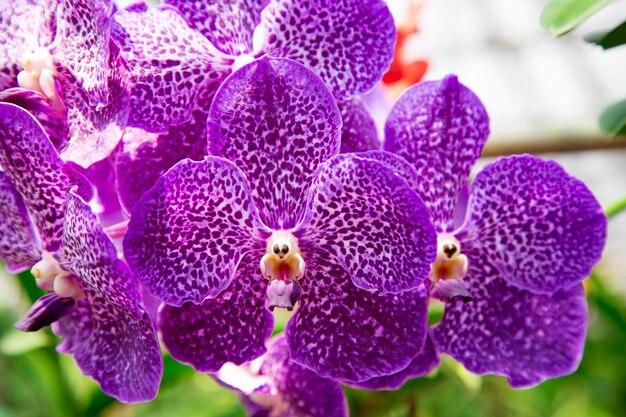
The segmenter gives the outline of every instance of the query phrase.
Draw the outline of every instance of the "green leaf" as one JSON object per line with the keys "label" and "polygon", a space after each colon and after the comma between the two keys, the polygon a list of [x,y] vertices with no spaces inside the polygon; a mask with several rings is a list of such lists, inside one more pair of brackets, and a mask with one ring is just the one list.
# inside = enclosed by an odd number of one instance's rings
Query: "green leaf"
{"label": "green leaf", "polygon": [[605,109],[600,116],[599,121],[600,128],[607,133],[616,136],[626,136],[626,100],[623,100],[610,106]]}
{"label": "green leaf", "polygon": [[0,354],[8,356],[12,356],[19,355],[50,345],[50,337],[43,332],[32,332],[26,333],[15,330],[6,333],[0,340]]}
{"label": "green leaf", "polygon": [[618,46],[626,44],[626,20],[619,25],[611,30],[605,31],[595,32],[588,35],[584,37],[585,41],[595,44],[602,47],[604,49],[609,49]]}
{"label": "green leaf", "polygon": [[573,29],[586,19],[613,1],[611,0],[552,0],[545,5],[542,11],[540,19],[541,25],[548,30],[555,36],[562,36]]}

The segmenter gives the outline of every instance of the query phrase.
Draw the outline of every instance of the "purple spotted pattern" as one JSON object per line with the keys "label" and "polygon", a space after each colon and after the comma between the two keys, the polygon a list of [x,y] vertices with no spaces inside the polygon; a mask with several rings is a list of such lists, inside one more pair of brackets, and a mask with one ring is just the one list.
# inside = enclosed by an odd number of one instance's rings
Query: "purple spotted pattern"
{"label": "purple spotted pattern", "polygon": [[391,62],[395,40],[395,25],[386,4],[380,0],[357,1],[353,0],[320,0],[296,2],[279,0],[227,1],[168,0],[166,5],[149,9],[142,3],[135,4],[117,14],[112,30],[114,40],[120,45],[125,59],[129,62],[133,89],[131,99],[132,116],[129,124],[154,133],[165,133],[170,125],[181,125],[191,118],[190,110],[208,108],[216,89],[230,73],[246,62],[266,55],[293,59],[311,68],[325,80],[337,98],[348,98],[367,91],[379,81]]}
{"label": "purple spotted pattern", "polygon": [[[164,343],[173,357],[181,362],[188,363],[200,372],[217,372],[225,362],[232,362],[239,365],[257,358],[266,352],[265,341],[271,336],[274,323],[273,316],[264,306],[265,295],[267,284],[259,269],[259,260],[263,253],[256,251],[245,256],[240,263],[230,286],[215,298],[198,305],[187,303],[180,307],[169,306],[164,304],[161,308],[158,322]],[[206,350],[207,345],[212,347],[210,351]]]}
{"label": "purple spotted pattern", "polygon": [[53,110],[46,96],[36,91],[17,87],[12,87],[0,92],[0,102],[2,102],[14,104],[26,110],[30,113],[39,121],[50,140],[56,148],[63,147],[67,140],[68,130],[65,115],[59,114]]}
{"label": "purple spotted pattern", "polygon": [[56,11],[56,33],[54,41],[50,47],[50,51],[58,67],[64,75],[73,78],[77,84],[81,86],[90,106],[107,106],[109,99],[109,94],[107,82],[107,74],[109,70],[109,55],[110,21],[113,8],[112,0],[61,0]]}
{"label": "purple spotted pattern", "polygon": [[13,273],[19,272],[28,268],[37,262],[41,257],[41,247],[29,217],[26,206],[21,196],[4,173],[0,171],[0,259],[4,260],[9,271]]}
{"label": "purple spotted pattern", "polygon": [[234,367],[231,363],[212,375],[218,383],[240,394],[241,400],[249,416],[262,417],[301,417],[305,416],[322,417],[348,417],[348,410],[345,397],[339,383],[330,379],[322,378],[310,370],[297,364],[291,359],[289,349],[284,335],[278,335],[267,342],[267,353],[253,362]]}
{"label": "purple spotted pattern", "polygon": [[108,302],[125,311],[127,316],[138,318],[141,314],[139,303],[140,297],[137,286],[126,265],[117,256],[117,251],[100,226],[96,217],[88,206],[77,196],[69,194],[64,212],[64,226],[62,244],[56,255],[63,269],[78,277],[88,286],[96,291]]}
{"label": "purple spotted pattern", "polygon": [[129,117],[128,99],[129,95],[129,83],[123,59],[116,54],[112,54],[107,81],[109,96],[109,103],[103,107],[89,105],[89,97],[84,89],[79,85],[78,81],[69,76],[60,77],[61,89],[64,93],[64,99],[67,109],[66,121],[68,128],[68,135],[66,141],[58,146],[62,160],[74,162],[85,168],[108,157],[120,142]]}
{"label": "purple spotted pattern", "polygon": [[313,370],[321,376],[351,382],[360,382],[378,376],[390,374],[405,368],[424,347],[427,327],[427,296],[424,287],[398,294],[382,295],[357,288],[348,273],[334,261],[332,256],[322,251],[306,251],[304,255],[308,268],[305,277],[301,282],[303,294],[300,301],[300,306],[287,324],[286,333],[292,358],[295,362]]}
{"label": "purple spotted pattern", "polygon": [[44,46],[48,46],[53,42],[56,35],[57,29],[56,13],[60,0],[38,0],[37,2],[38,20],[36,21],[38,24],[38,37],[39,45]]}
{"label": "purple spotted pattern", "polygon": [[466,248],[479,248],[489,255],[490,263],[497,267],[503,277],[509,284],[538,293],[551,294],[560,289],[571,288],[591,273],[591,269],[600,259],[606,238],[606,219],[602,208],[584,183],[571,176],[556,162],[543,160],[529,155],[502,158],[484,168],[475,178],[470,196],[468,217],[465,224],[456,234]]}
{"label": "purple spotted pattern", "polygon": [[441,361],[438,353],[431,336],[429,336],[423,349],[412,361],[405,369],[397,373],[391,375],[378,377],[358,383],[350,384],[361,389],[378,390],[395,390],[401,388],[407,380],[425,376],[438,367]]}
{"label": "purple spotted pattern", "polygon": [[121,55],[128,62],[131,87],[130,106],[132,110],[129,125],[156,133],[165,133],[170,125],[179,125],[190,121],[195,108],[207,110],[215,90],[229,73],[233,60],[219,51],[200,33],[191,29],[175,8],[168,6],[149,8],[143,3],[138,3],[116,13],[112,30],[113,39],[121,47]]}
{"label": "purple spotted pattern", "polygon": [[273,416],[284,417],[297,417],[301,416],[314,417],[348,417],[348,411],[346,399],[338,382],[318,376],[313,372],[291,360],[289,348],[284,337],[279,336],[271,341],[268,346],[268,353],[264,356],[261,368],[261,374],[269,377],[278,394],[277,404],[274,408]]}
{"label": "purple spotted pattern", "polygon": [[341,134],[341,144],[340,153],[357,152],[362,152],[382,149],[382,143],[378,136],[376,125],[363,101],[359,97],[345,100],[338,101],[337,104],[340,111],[343,123]]}
{"label": "purple spotted pattern", "polygon": [[414,167],[403,158],[395,154],[384,151],[367,151],[369,152],[358,153],[357,155],[363,158],[376,160],[384,164],[388,167],[392,169],[395,175],[405,180],[410,187],[414,190],[418,190],[420,186],[420,182],[424,181],[418,174]]}
{"label": "purple spotted pattern", "polygon": [[[46,47],[52,55],[58,73],[55,78],[57,93],[64,104],[65,112],[60,112],[58,108],[51,108],[46,97],[38,93],[20,88],[12,88],[3,92],[0,100],[16,104],[32,112],[37,118],[58,150],[63,160],[77,163],[85,168],[109,155],[117,145],[128,120],[128,80],[124,62],[118,56],[118,48],[110,42],[112,3],[104,0],[90,1],[48,1],[40,1],[35,8],[33,18],[19,15],[12,18],[20,28],[28,28],[33,21],[41,24],[27,34],[32,44],[22,46],[19,52],[20,56],[39,47]],[[52,33],[55,40],[49,45]]]}
{"label": "purple spotted pattern", "polygon": [[[281,223],[257,225],[258,219],[288,218],[258,196],[269,195],[279,207],[295,207],[307,214],[291,232],[298,238],[306,269],[299,283],[302,287],[299,309],[289,323],[287,333],[293,361],[322,375],[357,382],[403,370],[422,349],[426,338],[426,292],[420,283],[427,277],[435,252],[435,233],[422,202],[411,191],[407,183],[382,164],[350,154],[338,155],[339,113],[322,111],[332,96],[319,77],[296,62],[277,58],[263,58],[248,65],[228,79],[215,97],[209,122],[211,145],[217,143],[211,135],[220,122],[230,123],[235,134],[223,134],[220,147],[236,158],[233,162],[212,155],[201,162],[182,161],[162,176],[155,186],[135,205],[124,244],[127,261],[139,280],[167,302],[178,306],[187,301],[180,309],[164,307],[158,323],[164,340],[177,359],[198,367],[216,369],[225,362],[255,359],[241,354],[240,344],[227,344],[221,340],[256,337],[256,347],[266,342],[256,316],[243,309],[245,321],[226,307],[225,318],[234,315],[227,336],[222,336],[225,324],[219,310],[235,297],[236,281],[229,282],[245,265],[240,261],[248,252],[251,268],[258,268],[271,230],[280,229]],[[400,285],[383,280],[369,284],[385,287],[373,292],[357,288],[352,277],[363,279],[374,266],[390,276],[399,276]],[[390,252],[376,253],[377,243],[396,239],[407,250],[396,253],[393,265],[383,269],[379,264]],[[249,293],[246,305],[257,305],[265,315],[265,292],[240,289]],[[363,208],[363,204],[376,200],[383,201],[386,217]],[[240,101],[231,91],[254,92],[241,99],[249,105],[237,107],[238,118],[234,118],[232,104]],[[331,136],[322,141],[308,120],[330,129]],[[318,159],[317,176],[309,174],[304,154]],[[257,270],[248,286],[267,288],[267,281]],[[260,174],[274,171],[295,182],[287,188],[280,179]],[[406,210],[407,203],[427,217],[422,223]],[[304,201],[296,201],[290,193],[279,194],[276,190],[296,190]],[[332,119],[321,122],[307,117],[310,112]],[[276,99],[270,103],[260,88],[265,87]],[[312,238],[318,235],[330,240],[339,248]],[[415,239],[413,247],[405,247],[407,235]],[[397,218],[404,222],[394,230],[390,226]],[[304,113],[297,107],[302,101],[309,112]],[[303,91],[317,96],[305,99]],[[329,210],[319,201],[327,198]],[[387,295],[389,289],[403,293]],[[338,210],[339,202],[350,203]],[[302,215],[288,213],[295,220]],[[309,108],[310,103],[323,103]],[[291,103],[290,113],[284,108]]]}
{"label": "purple spotted pattern", "polygon": [[535,294],[508,284],[497,268],[490,264],[487,257],[478,249],[465,252],[469,259],[469,271],[465,280],[473,297],[472,302],[466,303],[459,301],[447,305],[443,320],[434,330],[434,335],[439,351],[450,355],[459,361],[469,370],[478,374],[493,373],[507,377],[511,386],[518,388],[534,386],[547,378],[561,376],[575,371],[582,357],[587,325],[587,310],[584,292],[581,284],[566,290],[562,290],[550,295]]}
{"label": "purple spotted pattern", "polygon": [[427,208],[416,194],[403,179],[397,176],[384,164],[355,156],[339,155],[330,160],[320,168],[312,185],[307,204],[308,210],[300,232],[297,227],[295,233],[299,238],[301,247],[315,247],[322,248],[349,273],[355,285],[365,290],[374,290],[382,293],[395,293],[419,286],[430,271],[430,266],[436,255],[432,250],[436,243],[436,237]]}
{"label": "purple spotted pattern", "polygon": [[44,249],[51,251],[57,250],[61,242],[63,215],[63,210],[65,203],[65,195],[72,184],[68,176],[63,170],[63,163],[57,154],[52,144],[43,131],[41,126],[29,113],[14,105],[0,102],[0,164],[3,168],[7,177],[24,199],[27,208],[32,220],[39,231]]}
{"label": "purple spotted pattern", "polygon": [[259,216],[250,196],[249,184],[243,173],[223,158],[210,157],[201,162],[182,161],[158,180],[156,184],[135,206],[124,241],[125,257],[140,281],[149,288],[154,295],[171,305],[179,306],[188,300],[198,305],[208,297],[213,298],[229,286],[237,267],[245,253],[253,249],[264,249],[267,232],[259,221]]}
{"label": "purple spotted pattern", "polygon": [[172,127],[164,134],[153,134],[138,128],[127,128],[115,156],[114,164],[115,170],[116,186],[123,207],[129,214],[145,192],[152,188],[160,176],[182,159],[189,158],[193,160],[202,160],[208,153],[206,125],[206,114],[198,111],[193,120],[183,125]]}
{"label": "purple spotted pattern", "polygon": [[[414,166],[418,181],[413,181],[414,174],[391,163],[396,174],[404,175],[429,206],[440,232],[448,232],[460,241],[462,252],[468,257],[469,271],[463,282],[470,295],[447,300],[444,320],[434,328],[433,337],[437,351],[449,354],[477,374],[490,373],[506,376],[513,387],[532,387],[547,378],[565,375],[575,370],[582,354],[586,327],[587,309],[580,283],[599,259],[606,239],[606,218],[600,205],[585,185],[565,172],[557,163],[526,155],[501,158],[484,168],[469,187],[467,176],[484,143],[487,127],[487,117],[477,98],[452,75],[441,81],[421,84],[408,90],[394,107],[386,125],[385,149],[391,150],[406,158]],[[423,187],[418,178],[440,178],[436,188]],[[443,289],[436,286],[430,291],[432,296]],[[378,160],[386,162],[374,153],[364,153]]]}
{"label": "purple spotted pattern", "polygon": [[198,30],[216,47],[224,53],[236,56],[253,52],[253,31],[260,21],[261,12],[269,0],[165,0],[164,3],[175,6],[185,18],[191,28]]}
{"label": "purple spotted pattern", "polygon": [[33,0],[3,0],[0,4],[0,32],[2,35],[0,38],[0,91],[8,88],[17,86],[17,75],[22,69],[19,60],[23,54],[29,52],[37,47],[37,38],[33,35],[37,30],[37,6],[37,2]]}
{"label": "purple spotted pattern", "polygon": [[[88,205],[79,196],[66,192],[70,185],[77,183],[76,191],[85,188],[84,179],[69,165],[63,166],[37,122],[24,110],[9,104],[0,104],[0,150],[1,162],[6,171],[2,178],[11,180],[24,202],[21,211],[28,209],[37,227],[39,221],[55,228],[39,230],[39,236],[54,238],[55,249],[61,244],[54,256],[81,286],[86,296],[76,307],[59,309],[57,303],[40,302],[18,325],[29,331],[58,319],[55,325],[57,331],[66,338],[59,348],[63,352],[72,353],[83,372],[97,380],[105,393],[125,402],[148,401],[156,395],[162,370],[162,361],[155,329],[139,303],[139,296],[134,279],[127,266],[118,259],[115,249],[102,230]],[[39,258],[30,258],[26,264],[27,252],[20,254],[14,253],[23,263],[24,267],[32,266]],[[16,252],[27,248],[15,244],[11,249]]]}
{"label": "purple spotted pattern", "polygon": [[348,98],[371,89],[381,78],[390,65],[395,44],[396,32],[392,16],[384,2],[380,0],[310,0],[304,1],[282,0],[271,0],[262,13],[261,31],[262,39],[258,48],[269,55],[293,59],[314,70],[327,84],[337,99]]}
{"label": "purple spotted pattern", "polygon": [[89,206],[79,196],[68,194],[63,243],[58,255],[63,268],[73,273],[79,282],[87,298],[77,302],[74,313],[60,319],[52,328],[64,339],[57,349],[63,353],[73,354],[84,375],[90,376],[100,383],[103,392],[123,402],[138,402],[152,400],[156,395],[163,370],[162,359],[155,328],[147,313],[141,308],[137,285],[128,267],[118,259],[114,247],[103,232]]}
{"label": "purple spotted pattern", "polygon": [[242,68],[231,76],[218,92],[211,108],[208,125],[209,147],[211,153],[228,159],[238,166],[251,181],[252,195],[266,225],[274,229],[288,229],[294,226],[304,213],[305,194],[317,168],[324,161],[339,151],[341,119],[333,97],[320,79],[304,66],[289,60],[264,57]]}
{"label": "purple spotted pattern", "polygon": [[143,312],[138,320],[123,309],[119,309],[109,302],[97,291],[84,286],[86,299],[79,301],[74,312],[55,323],[52,330],[63,339],[56,349],[61,353],[72,354],[83,373],[99,382],[102,391],[124,403],[130,403],[150,401],[156,397],[163,372],[163,363],[159,344],[154,326],[147,313]]}
{"label": "purple spotted pattern", "polygon": [[385,124],[384,149],[401,156],[414,166],[422,178],[428,178],[428,181],[420,181],[417,191],[430,210],[438,231],[452,231],[452,215],[458,194],[465,182],[473,165],[481,153],[489,132],[488,116],[482,104],[473,92],[459,82],[455,75],[450,75],[440,81],[421,82],[407,90],[394,105]]}

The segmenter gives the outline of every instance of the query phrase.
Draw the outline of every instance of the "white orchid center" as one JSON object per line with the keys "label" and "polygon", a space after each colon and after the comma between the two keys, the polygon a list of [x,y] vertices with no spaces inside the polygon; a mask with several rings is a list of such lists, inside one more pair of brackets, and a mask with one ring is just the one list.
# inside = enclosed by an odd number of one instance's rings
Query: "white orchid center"
{"label": "white orchid center", "polygon": [[56,259],[51,253],[44,251],[42,255],[42,260],[37,263],[32,267],[31,272],[36,279],[37,286],[45,290],[55,292],[59,297],[68,298],[72,298],[75,300],[79,300],[85,297],[80,285],[72,278],[70,273],[64,270]]}
{"label": "white orchid center", "polygon": [[281,280],[285,281],[289,280],[296,281],[300,279],[304,275],[305,269],[305,263],[300,251],[297,238],[289,231],[284,230],[280,230],[274,232],[267,240],[267,246],[266,253],[261,260],[260,266],[263,276],[271,280]]}
{"label": "white orchid center", "polygon": [[232,68],[233,72],[239,69],[255,60],[255,58],[253,54],[244,54],[236,57],[233,64],[232,63]]}
{"label": "white orchid center", "polygon": [[35,91],[45,96],[53,110],[57,113],[64,114],[65,107],[56,86],[55,78],[58,74],[52,57],[48,49],[49,48],[41,47],[32,52],[24,54],[20,60],[20,63],[24,69],[17,76],[18,85],[23,88]]}
{"label": "white orchid center", "polygon": [[461,253],[461,245],[459,241],[450,234],[438,234],[437,259],[431,266],[430,278],[433,283],[437,283],[441,280],[455,279],[459,280],[464,278],[467,272],[468,266],[468,261],[466,256]]}

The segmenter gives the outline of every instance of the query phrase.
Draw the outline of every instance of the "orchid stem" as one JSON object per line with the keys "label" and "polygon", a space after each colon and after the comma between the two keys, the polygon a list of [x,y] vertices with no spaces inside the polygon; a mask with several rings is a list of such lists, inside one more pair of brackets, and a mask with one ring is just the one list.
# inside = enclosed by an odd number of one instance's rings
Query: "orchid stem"
{"label": "orchid stem", "polygon": [[607,207],[606,211],[606,215],[609,219],[614,217],[623,211],[626,210],[626,197],[625,197],[620,200],[614,203]]}

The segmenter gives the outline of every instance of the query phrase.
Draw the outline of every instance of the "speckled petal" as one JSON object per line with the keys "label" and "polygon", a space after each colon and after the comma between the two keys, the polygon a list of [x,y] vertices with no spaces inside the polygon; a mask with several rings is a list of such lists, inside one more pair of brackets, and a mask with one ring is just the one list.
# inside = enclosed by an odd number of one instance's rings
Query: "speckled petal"
{"label": "speckled petal", "polygon": [[260,272],[258,262],[263,253],[257,256],[247,255],[242,260],[229,287],[214,299],[210,299],[199,305],[187,303],[180,307],[164,305],[159,312],[159,328],[164,343],[172,356],[177,360],[191,365],[197,370],[203,372],[217,372],[227,361],[239,365],[257,358],[266,352],[265,343],[272,333],[274,320],[272,315],[264,306],[267,281]]}
{"label": "speckled petal", "polygon": [[234,56],[252,52],[253,46],[253,34],[255,27],[259,24],[261,12],[269,0],[165,0],[164,3],[175,6],[185,18],[191,27],[201,32],[214,45],[223,52]]}
{"label": "speckled petal", "polygon": [[299,237],[300,248],[309,247],[320,248],[332,254],[333,260],[343,266],[358,287],[367,290],[373,290],[383,293],[395,293],[418,287],[430,274],[430,266],[436,256],[436,234],[430,220],[427,208],[417,195],[402,178],[395,175],[391,169],[377,161],[361,158],[353,154],[343,154],[335,157],[322,166],[311,188],[307,216],[294,234]]}
{"label": "speckled petal", "polygon": [[292,358],[297,363],[315,371],[321,376],[345,381],[358,382],[399,371],[407,367],[424,346],[427,332],[427,297],[424,287],[399,294],[380,295],[357,288],[343,268],[327,259],[333,259],[332,254],[303,252],[307,265],[305,275],[300,281],[303,290],[299,308],[287,324],[286,332]]}
{"label": "speckled petal", "polygon": [[451,231],[453,227],[453,213],[458,194],[467,181],[471,169],[481,153],[489,132],[488,116],[482,104],[473,92],[459,82],[453,74],[440,81],[421,82],[407,90],[398,100],[391,110],[386,123],[384,149],[402,156],[415,167],[420,177],[429,179],[420,182],[418,192],[431,212],[438,231]]}
{"label": "speckled petal", "polygon": [[199,111],[194,120],[181,126],[171,127],[167,133],[161,135],[150,133],[138,128],[128,128],[115,155],[115,165],[116,183],[122,204],[126,211],[130,213],[143,194],[154,186],[159,177],[179,161],[185,158],[196,160],[201,160],[207,155],[208,151],[206,128],[206,114]]}
{"label": "speckled petal", "polygon": [[72,354],[83,373],[95,379],[104,393],[126,403],[149,401],[156,397],[163,371],[163,361],[155,329],[148,315],[143,311],[138,321],[124,310],[116,308],[97,292],[86,288],[87,299],[79,302],[75,312],[61,319],[54,327],[55,332],[64,339],[57,349],[61,352]]}
{"label": "speckled petal", "polygon": [[254,200],[266,225],[274,229],[288,229],[294,226],[304,212],[305,193],[318,166],[339,151],[341,118],[333,97],[324,84],[315,74],[303,66],[291,60],[265,57],[255,61],[236,72],[222,85],[212,105],[209,118],[209,142],[210,152],[233,161],[245,174],[251,183]]}
{"label": "speckled petal", "polygon": [[40,124],[26,111],[12,104],[0,103],[0,164],[3,168],[7,177],[22,196],[31,217],[40,234],[44,248],[50,251],[55,251],[60,246],[61,240],[65,195],[71,184],[69,178],[63,171],[62,167],[63,163],[57,154],[52,144],[46,136]]}
{"label": "speckled petal", "polygon": [[109,0],[61,0],[56,11],[56,33],[54,41],[50,46],[50,51],[62,74],[72,77],[85,93],[85,97],[91,106],[106,106],[109,101],[109,92],[107,82],[109,67],[109,41],[111,30],[111,15],[113,8],[113,3]]}
{"label": "speckled petal", "polygon": [[6,264],[7,269],[12,273],[16,273],[31,267],[41,258],[41,246],[30,219],[25,205],[21,196],[3,172],[0,171],[0,257]]}
{"label": "speckled petal", "polygon": [[283,412],[285,416],[328,417],[348,417],[346,398],[339,383],[330,379],[320,377],[312,371],[297,364],[291,360],[288,346],[284,336],[278,336],[269,343],[267,354],[264,358],[260,373],[268,376],[272,380],[282,406],[287,409]]}
{"label": "speckled petal", "polygon": [[66,143],[68,132],[65,116],[57,113],[50,105],[47,98],[42,94],[33,90],[26,89],[19,87],[12,87],[0,92],[0,102],[9,103],[14,104],[28,111],[41,125],[50,140],[56,148],[62,147]]}
{"label": "speckled petal", "polygon": [[412,189],[417,192],[420,188],[420,181],[427,181],[427,179],[421,179],[414,167],[403,158],[393,153],[385,151],[367,151],[369,152],[358,153],[357,156],[368,159],[372,159],[381,162],[394,171],[395,174],[405,180]]}
{"label": "speckled petal", "polygon": [[0,38],[0,91],[8,88],[17,86],[17,75],[22,68],[19,63],[20,57],[25,53],[29,52],[37,47],[37,39],[34,35],[37,31],[37,13],[36,1],[32,0],[4,0],[0,2],[0,32],[2,35]]}
{"label": "speckled petal", "polygon": [[62,244],[57,255],[62,267],[76,276],[110,303],[127,311],[126,316],[130,317],[134,314],[139,318],[140,312],[138,305],[140,297],[136,283],[126,264],[119,260],[114,246],[103,231],[91,209],[80,197],[70,193],[67,198],[63,236]]}
{"label": "speckled petal", "polygon": [[496,268],[486,263],[483,251],[473,250],[466,252],[470,267],[466,277],[473,300],[468,303],[458,302],[447,305],[443,320],[434,330],[435,343],[439,351],[450,355],[460,362],[469,370],[477,374],[491,373],[506,376],[512,386],[518,388],[534,386],[546,379],[569,374],[577,368],[583,353],[587,322],[587,307],[582,284],[550,295],[539,295],[513,287],[504,281]]}
{"label": "speckled petal", "polygon": [[362,152],[381,149],[382,143],[379,138],[376,125],[363,101],[358,98],[354,98],[336,102],[340,111],[343,123],[341,134],[341,144],[340,153],[358,152]]}
{"label": "speckled petal", "polygon": [[86,93],[71,76],[60,77],[59,81],[67,110],[68,137],[66,142],[59,145],[60,155],[65,161],[72,161],[85,168],[109,156],[116,147],[121,139],[129,117],[129,83],[124,62],[118,55],[112,55],[111,70],[108,75],[107,86],[110,96],[108,105],[101,107],[92,106]]}
{"label": "speckled petal", "polygon": [[201,162],[181,161],[157,181],[156,185],[135,205],[124,241],[125,258],[140,281],[150,289],[153,294],[167,303],[178,306],[189,300],[198,305],[208,297],[215,297],[230,284],[237,267],[244,254],[255,248],[264,249],[266,236],[261,236],[261,227],[257,211],[252,200],[248,183],[243,173],[230,162],[221,158],[209,157]]}
{"label": "speckled petal", "polygon": [[39,46],[49,46],[54,40],[57,31],[56,12],[59,4],[62,0],[37,0],[38,16],[38,20],[36,21],[38,25],[38,34]]}
{"label": "speckled petal", "polygon": [[426,375],[438,367],[441,361],[431,337],[428,337],[425,346],[421,353],[412,360],[408,367],[397,373],[391,375],[374,378],[360,383],[350,384],[358,388],[373,390],[398,390],[407,380],[421,377]]}
{"label": "speckled petal", "polygon": [[591,192],[582,182],[571,176],[557,163],[528,155],[502,158],[489,165],[478,174],[473,184],[469,204],[469,217],[457,236],[464,248],[479,248],[500,271],[503,278],[512,285],[538,293],[550,294],[558,290],[572,287],[589,275],[594,265],[599,261],[606,239],[607,220],[603,210]]}
{"label": "speckled petal", "polygon": [[272,56],[289,58],[301,62],[314,70],[329,86],[337,98],[346,98],[365,92],[374,87],[388,68],[392,59],[396,36],[394,21],[385,3],[380,0],[310,0],[304,1],[282,0],[272,0],[262,12],[260,43],[257,47]]}
{"label": "speckled petal", "polygon": [[200,33],[190,28],[174,7],[161,6],[148,9],[142,2],[116,13],[112,37],[120,46],[122,55],[129,65],[132,91],[130,100],[131,114],[129,125],[155,133],[165,133],[170,125],[179,125],[190,121],[194,109],[203,109],[207,111],[215,90],[228,74],[233,60],[220,52]]}

